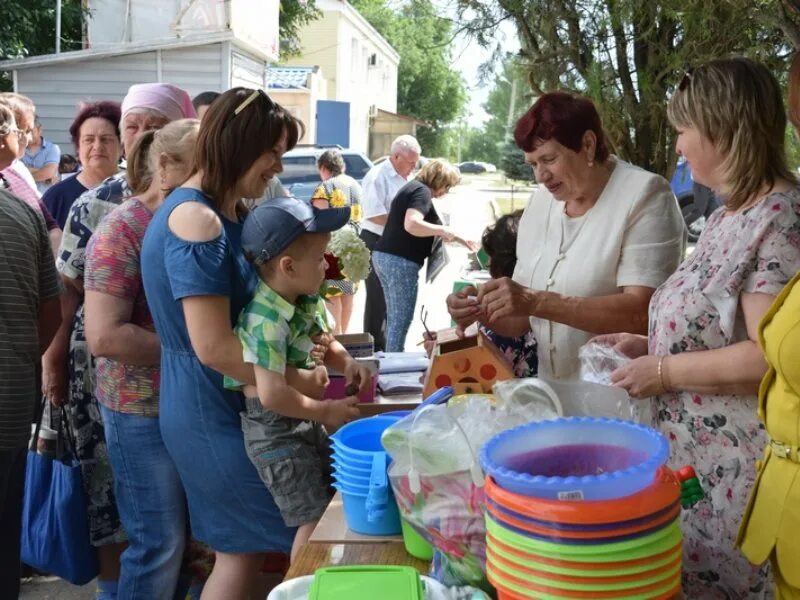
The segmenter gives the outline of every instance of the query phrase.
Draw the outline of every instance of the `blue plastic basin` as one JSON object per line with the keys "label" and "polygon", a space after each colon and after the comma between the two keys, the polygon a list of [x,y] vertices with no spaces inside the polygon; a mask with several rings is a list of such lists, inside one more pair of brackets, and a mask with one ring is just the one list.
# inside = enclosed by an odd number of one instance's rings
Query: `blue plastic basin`
{"label": "blue plastic basin", "polygon": [[356,420],[345,425],[335,432],[331,437],[334,442],[334,452],[338,449],[349,455],[371,462],[371,454],[375,452],[382,452],[383,448],[379,440],[384,430],[397,421],[395,417],[376,416],[371,418]]}
{"label": "blue plastic basin", "polygon": [[345,518],[348,528],[354,532],[366,535],[397,535],[401,533],[401,527],[400,518],[396,502],[391,494],[382,515],[371,523],[369,520],[366,505],[367,496],[346,491],[346,487],[339,490],[342,496]]}
{"label": "blue plastic basin", "polygon": [[526,424],[501,433],[490,439],[481,450],[481,463],[484,471],[492,476],[499,486],[515,493],[539,498],[569,500],[605,500],[627,496],[642,490],[654,481],[656,470],[667,462],[669,447],[666,438],[654,429],[622,420],[572,417]]}

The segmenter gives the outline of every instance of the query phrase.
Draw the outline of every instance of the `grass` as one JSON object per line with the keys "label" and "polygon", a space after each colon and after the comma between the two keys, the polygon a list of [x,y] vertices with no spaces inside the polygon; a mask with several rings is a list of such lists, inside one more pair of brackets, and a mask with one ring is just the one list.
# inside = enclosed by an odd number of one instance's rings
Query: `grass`
{"label": "grass", "polygon": [[494,200],[497,206],[497,217],[510,213],[516,210],[524,209],[527,205],[529,196],[529,193],[523,192],[514,195],[513,199],[510,197],[499,197]]}

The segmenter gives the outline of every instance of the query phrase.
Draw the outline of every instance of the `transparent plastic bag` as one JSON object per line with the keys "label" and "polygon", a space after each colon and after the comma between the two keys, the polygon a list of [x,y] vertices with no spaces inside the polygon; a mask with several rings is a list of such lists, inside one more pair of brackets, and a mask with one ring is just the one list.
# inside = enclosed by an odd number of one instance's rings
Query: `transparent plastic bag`
{"label": "transparent plastic bag", "polygon": [[[532,413],[529,406],[484,395],[470,395],[464,401],[447,405],[434,405],[423,407],[390,426],[382,436],[382,444],[392,459],[389,476],[401,515],[412,528],[434,546],[436,551],[432,575],[447,586],[466,585],[491,590],[485,575],[486,549],[484,478],[478,459],[480,448],[491,437],[502,431],[530,421]],[[548,412],[545,418],[557,416]]]}
{"label": "transparent plastic bag", "polygon": [[580,380],[605,385],[611,385],[611,372],[627,364],[631,359],[609,345],[591,342],[584,345],[579,349],[580,371]]}

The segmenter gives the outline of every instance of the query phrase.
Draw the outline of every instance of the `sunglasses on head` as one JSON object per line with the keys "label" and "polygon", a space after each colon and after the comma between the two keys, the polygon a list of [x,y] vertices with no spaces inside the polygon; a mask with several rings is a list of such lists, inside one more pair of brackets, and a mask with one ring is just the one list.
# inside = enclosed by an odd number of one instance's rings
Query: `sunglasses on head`
{"label": "sunglasses on head", "polygon": [[233,120],[237,116],[246,108],[256,100],[257,98],[262,97],[266,103],[268,109],[270,110],[274,108],[275,104],[262,89],[256,89],[250,94],[235,108],[233,112],[228,118],[226,124]]}

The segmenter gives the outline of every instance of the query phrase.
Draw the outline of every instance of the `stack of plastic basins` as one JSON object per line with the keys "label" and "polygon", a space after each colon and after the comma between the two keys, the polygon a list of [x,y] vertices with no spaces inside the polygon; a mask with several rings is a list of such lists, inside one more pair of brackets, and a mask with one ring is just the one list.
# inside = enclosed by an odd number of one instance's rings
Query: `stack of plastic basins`
{"label": "stack of plastic basins", "polygon": [[381,435],[388,426],[397,421],[397,416],[385,417],[378,416],[354,421],[345,425],[332,435],[335,488],[341,493],[346,522],[350,530],[364,535],[394,535],[402,533],[398,508],[387,476],[387,456],[380,442]]}
{"label": "stack of plastic basins", "polygon": [[668,457],[668,442],[656,430],[624,421],[592,418],[569,418],[527,424],[496,435],[482,448],[481,461],[486,474],[487,573],[501,600],[583,598],[667,599],[680,594],[681,561],[680,484],[672,472],[664,466]]}

